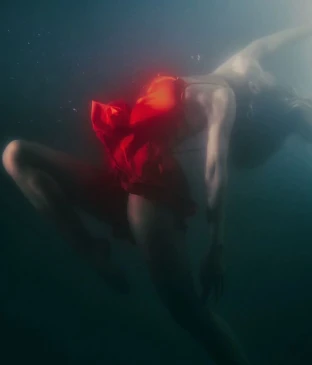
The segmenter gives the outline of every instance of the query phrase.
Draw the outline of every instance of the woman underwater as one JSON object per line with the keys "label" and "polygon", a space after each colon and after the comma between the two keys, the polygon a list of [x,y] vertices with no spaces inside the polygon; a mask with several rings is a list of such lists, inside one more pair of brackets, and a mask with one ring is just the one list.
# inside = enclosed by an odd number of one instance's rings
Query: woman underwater
{"label": "woman underwater", "polygon": [[[296,133],[310,140],[312,136],[311,102],[299,97],[292,89],[280,87],[273,76],[261,68],[260,61],[282,47],[312,35],[312,26],[305,26],[280,32],[254,41],[233,56],[210,74],[191,77],[157,76],[131,108],[121,101],[105,104],[93,101],[91,113],[92,124],[97,136],[104,144],[108,158],[108,164],[99,168],[77,160],[73,157],[39,144],[22,140],[14,140],[7,145],[3,153],[3,164],[5,169],[31,204],[43,215],[50,219],[73,247],[105,275],[115,276],[109,258],[109,245],[94,239],[85,228],[75,210],[78,207],[112,226],[114,232],[133,242],[142,249],[154,284],[160,297],[176,322],[199,342],[218,365],[250,364],[227,327],[213,312],[204,306],[204,301],[213,288],[218,292],[222,284],[222,253],[223,249],[222,232],[223,204],[227,184],[228,162],[242,168],[250,168],[264,163],[278,150],[289,135]],[[196,292],[184,243],[184,220],[194,213],[195,208],[187,182],[181,169],[172,152],[180,143],[207,129],[207,137],[205,171],[207,218],[211,234],[210,249],[202,262],[201,273],[202,295]],[[264,140],[256,131],[266,129]]]}

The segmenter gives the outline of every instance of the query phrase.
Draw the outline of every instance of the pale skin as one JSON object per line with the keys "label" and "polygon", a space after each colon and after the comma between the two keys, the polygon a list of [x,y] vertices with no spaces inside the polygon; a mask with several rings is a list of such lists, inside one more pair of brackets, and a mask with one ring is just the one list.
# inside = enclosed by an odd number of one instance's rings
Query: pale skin
{"label": "pale skin", "polygon": [[[13,141],[8,144],[3,153],[3,166],[32,205],[43,215],[52,221],[75,250],[93,264],[107,282],[123,291],[127,291],[127,284],[109,259],[109,244],[95,240],[83,225],[75,209],[77,207],[108,223],[109,220],[98,204],[110,204],[108,197],[114,196],[105,180],[103,169],[91,166],[65,154],[35,143],[23,141]],[[151,278],[164,304],[178,324],[187,331],[206,349],[210,357],[219,365],[245,365],[249,363],[226,324],[207,308],[204,307],[201,296],[196,292],[184,244],[184,234],[177,227],[175,214],[165,206],[147,200],[139,196],[130,194],[127,198],[127,217],[133,239],[143,253],[150,271]],[[260,39],[253,42],[219,67],[212,74],[195,77],[184,77],[185,81],[193,83],[185,89],[184,102],[185,113],[189,127],[189,134],[182,137],[186,139],[192,134],[198,133],[207,128],[207,153],[204,179],[207,187],[206,196],[211,232],[211,243],[214,248],[222,247],[222,205],[227,183],[227,165],[231,131],[236,120],[236,107],[235,94],[222,77],[242,80],[242,85],[249,85],[249,78],[255,88],[274,83],[274,77],[263,71],[259,63],[260,59],[269,53],[277,51],[281,46],[289,44],[312,34],[311,27],[302,27]],[[214,260],[208,255],[204,261],[202,273],[203,297],[207,296],[210,292],[212,285],[217,284],[219,277],[213,269]],[[94,192],[97,197],[95,205],[94,195],[90,196],[89,191]]]}
{"label": "pale skin", "polygon": [[[202,124],[208,127],[207,154],[205,170],[205,178],[207,189],[207,202],[208,210],[213,213],[213,219],[209,219],[211,234],[211,251],[222,252],[223,238],[222,224],[223,214],[222,206],[227,184],[227,171],[228,155],[232,128],[237,121],[236,116],[236,96],[232,89],[226,86],[226,80],[234,82],[243,92],[256,93],[263,88],[274,88],[277,82],[274,76],[263,69],[260,63],[262,59],[267,57],[283,48],[312,36],[312,25],[308,25],[285,30],[253,41],[249,45],[232,56],[211,73],[207,75],[182,78],[187,82],[194,84],[189,87],[193,89],[191,99],[196,99],[201,106],[199,112],[193,105],[187,117],[193,127],[195,134],[200,127],[198,122],[202,117],[204,109],[206,113],[206,121]],[[288,134],[279,134],[283,137],[276,138],[273,148],[267,148],[264,143],[258,157],[247,161],[232,161],[242,167],[255,167],[267,161],[282,145]],[[211,259],[207,254],[202,266],[201,277],[203,284],[203,297],[207,296],[211,290],[214,279],[216,286],[216,293],[222,291],[222,277],[209,272],[207,262],[211,264]],[[308,109],[309,116],[301,127],[302,133],[294,128],[293,132],[300,134],[308,141],[312,141],[312,112]]]}

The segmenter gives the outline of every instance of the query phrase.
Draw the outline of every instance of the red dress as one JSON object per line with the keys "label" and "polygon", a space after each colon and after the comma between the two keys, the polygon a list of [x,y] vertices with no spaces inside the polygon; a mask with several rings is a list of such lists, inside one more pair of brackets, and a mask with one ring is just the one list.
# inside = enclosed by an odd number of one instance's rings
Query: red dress
{"label": "red dress", "polygon": [[110,158],[111,166],[116,173],[117,182],[127,192],[143,196],[148,199],[165,202],[185,216],[193,214],[194,210],[194,204],[191,198],[190,190],[184,173],[172,153],[171,149],[183,125],[184,118],[181,99],[185,86],[183,81],[174,77],[157,76],[151,83],[144,95],[138,99],[132,109],[124,101],[118,101],[102,104],[92,100],[91,117],[93,128],[97,136],[105,146]]}

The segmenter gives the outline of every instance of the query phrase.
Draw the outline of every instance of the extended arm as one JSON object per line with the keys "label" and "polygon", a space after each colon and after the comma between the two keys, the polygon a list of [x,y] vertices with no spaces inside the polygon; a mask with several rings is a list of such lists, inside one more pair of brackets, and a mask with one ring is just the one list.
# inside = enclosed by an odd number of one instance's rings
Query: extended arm
{"label": "extended arm", "polygon": [[297,27],[278,32],[268,36],[263,37],[250,43],[246,48],[239,52],[242,56],[259,60],[259,59],[280,49],[285,46],[295,43],[308,37],[312,35],[312,25],[307,25],[305,26]]}
{"label": "extended arm", "polygon": [[223,206],[227,182],[227,164],[230,139],[232,128],[235,118],[235,98],[231,89],[223,87],[214,92],[211,105],[207,109],[208,134],[206,154],[205,179],[207,191],[207,196],[208,220],[210,225],[212,245],[222,245],[222,234]]}
{"label": "extended arm", "polygon": [[207,215],[211,239],[211,246],[203,260],[200,272],[200,279],[202,287],[202,292],[201,297],[204,302],[213,289],[217,297],[221,294],[223,285],[222,253],[223,251],[223,223],[224,213],[223,209],[227,184],[227,165],[229,146],[232,128],[235,120],[235,99],[233,91],[225,86],[215,91],[210,99],[210,104],[207,103],[206,113],[208,126],[207,150],[205,172],[205,178],[207,193]]}

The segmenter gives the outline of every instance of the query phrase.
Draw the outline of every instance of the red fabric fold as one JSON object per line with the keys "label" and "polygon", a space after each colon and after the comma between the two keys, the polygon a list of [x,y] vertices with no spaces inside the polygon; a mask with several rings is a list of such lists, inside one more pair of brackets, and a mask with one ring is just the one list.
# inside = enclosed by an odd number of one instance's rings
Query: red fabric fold
{"label": "red fabric fold", "polygon": [[170,77],[156,77],[143,96],[139,98],[132,109],[123,101],[116,101],[104,104],[92,100],[91,119],[93,128],[97,136],[106,147],[111,159],[112,167],[120,173],[120,185],[128,192],[144,196],[151,199],[165,201],[182,211],[187,215],[194,213],[194,204],[191,199],[188,185],[181,168],[171,152],[173,144],[184,116],[182,111],[181,100],[184,84],[178,83],[176,78]]}

